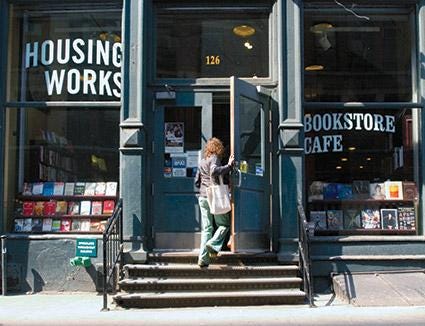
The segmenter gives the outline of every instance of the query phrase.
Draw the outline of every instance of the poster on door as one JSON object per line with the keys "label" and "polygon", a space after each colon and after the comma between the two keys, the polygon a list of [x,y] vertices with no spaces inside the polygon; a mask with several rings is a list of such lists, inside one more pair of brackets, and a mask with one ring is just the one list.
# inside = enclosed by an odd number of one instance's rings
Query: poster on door
{"label": "poster on door", "polygon": [[165,153],[180,153],[184,152],[184,122],[166,122],[164,126]]}

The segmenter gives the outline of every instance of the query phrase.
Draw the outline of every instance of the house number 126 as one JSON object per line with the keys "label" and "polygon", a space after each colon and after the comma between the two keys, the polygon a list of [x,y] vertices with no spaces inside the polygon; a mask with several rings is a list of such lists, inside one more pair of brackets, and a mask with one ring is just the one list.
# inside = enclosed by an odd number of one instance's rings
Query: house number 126
{"label": "house number 126", "polygon": [[218,55],[208,55],[205,57],[206,63],[206,65],[219,65],[221,61],[220,56]]}

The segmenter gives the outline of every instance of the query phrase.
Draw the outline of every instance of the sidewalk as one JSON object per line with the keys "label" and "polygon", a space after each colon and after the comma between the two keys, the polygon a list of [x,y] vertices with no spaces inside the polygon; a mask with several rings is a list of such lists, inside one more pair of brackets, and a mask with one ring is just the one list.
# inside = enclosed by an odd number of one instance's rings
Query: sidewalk
{"label": "sidewalk", "polygon": [[106,312],[101,312],[102,302],[102,296],[93,293],[55,294],[16,295],[0,296],[0,325],[58,325],[62,326],[69,325],[145,325],[150,326],[165,325],[169,326],[180,325],[303,325],[342,325],[346,326],[355,325],[408,325],[423,326],[425,322],[425,307],[355,307],[333,300],[331,295],[320,295],[316,297],[317,308],[310,308],[306,305],[300,306],[278,306],[220,307],[164,309],[114,310]]}

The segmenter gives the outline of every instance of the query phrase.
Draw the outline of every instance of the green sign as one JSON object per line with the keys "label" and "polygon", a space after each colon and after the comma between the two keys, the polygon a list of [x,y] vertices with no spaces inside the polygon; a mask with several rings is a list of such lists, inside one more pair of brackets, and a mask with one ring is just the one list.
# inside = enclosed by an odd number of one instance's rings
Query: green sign
{"label": "green sign", "polygon": [[79,257],[97,257],[97,239],[77,239],[76,242],[76,256]]}

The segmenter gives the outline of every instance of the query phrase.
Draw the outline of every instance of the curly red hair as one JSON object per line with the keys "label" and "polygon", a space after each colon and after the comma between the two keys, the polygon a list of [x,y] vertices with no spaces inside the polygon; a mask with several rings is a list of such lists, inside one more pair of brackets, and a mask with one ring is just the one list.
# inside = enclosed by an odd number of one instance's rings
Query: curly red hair
{"label": "curly red hair", "polygon": [[204,157],[207,158],[213,155],[217,155],[218,157],[222,157],[224,153],[224,146],[222,142],[218,138],[214,137],[212,138],[210,138],[207,143],[204,150]]}

